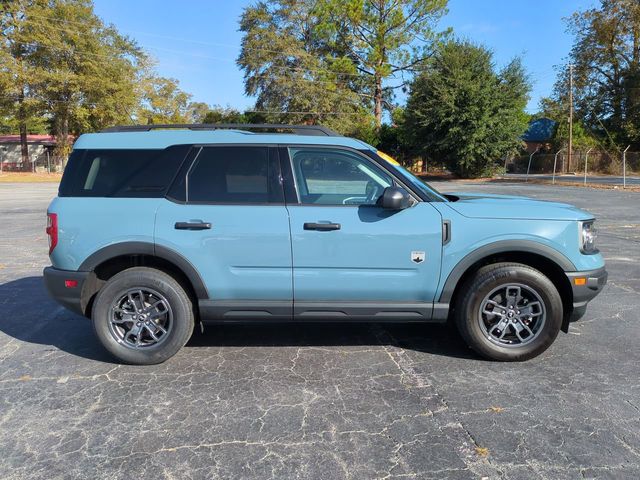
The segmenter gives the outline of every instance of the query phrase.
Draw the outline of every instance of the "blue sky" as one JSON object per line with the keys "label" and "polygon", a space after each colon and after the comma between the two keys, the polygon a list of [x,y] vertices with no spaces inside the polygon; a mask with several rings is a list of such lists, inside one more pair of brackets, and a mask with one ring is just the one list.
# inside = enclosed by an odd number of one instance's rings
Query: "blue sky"
{"label": "blue sky", "polygon": [[[138,0],[94,0],[97,14],[134,39],[157,60],[159,74],[179,79],[182,89],[193,94],[193,101],[202,101],[212,105],[231,106],[242,109],[251,107],[254,100],[244,95],[242,72],[235,65],[241,38],[237,23],[244,6],[254,3],[250,0],[184,0],[180,1]],[[516,55],[521,56],[534,84],[528,110],[533,113],[537,110],[539,99],[551,91],[555,78],[554,66],[563,64],[571,47],[572,40],[562,19],[579,9],[589,8],[598,4],[597,0],[449,0],[449,13],[440,23],[441,28],[452,27],[455,34],[488,46],[494,51],[496,64],[501,67]]]}

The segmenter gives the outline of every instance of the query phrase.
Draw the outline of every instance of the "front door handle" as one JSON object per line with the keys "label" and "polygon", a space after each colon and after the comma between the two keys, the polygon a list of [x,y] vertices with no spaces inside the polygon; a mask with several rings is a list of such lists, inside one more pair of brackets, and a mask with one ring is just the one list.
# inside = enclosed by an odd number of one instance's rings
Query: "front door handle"
{"label": "front door handle", "polygon": [[212,226],[211,223],[198,221],[194,221],[192,222],[175,222],[174,228],[178,230],[206,230],[211,229]]}
{"label": "front door handle", "polygon": [[304,223],[304,230],[330,231],[339,230],[341,229],[341,224],[335,223]]}

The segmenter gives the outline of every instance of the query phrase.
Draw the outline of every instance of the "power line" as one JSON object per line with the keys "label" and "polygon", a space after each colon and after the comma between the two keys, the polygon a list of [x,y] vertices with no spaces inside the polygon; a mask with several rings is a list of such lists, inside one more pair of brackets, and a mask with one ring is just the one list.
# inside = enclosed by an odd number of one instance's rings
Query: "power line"
{"label": "power line", "polygon": [[256,113],[276,115],[290,115],[297,114],[320,115],[367,115],[362,112],[325,112],[303,111],[269,111],[249,110],[245,110],[244,113]]}
{"label": "power line", "polygon": [[[251,51],[262,51],[271,53],[282,54],[282,51],[269,49],[260,47],[239,47],[229,44],[206,42],[179,37],[169,36],[136,31],[131,32],[169,40],[180,41],[214,47],[233,48],[235,49],[240,48]],[[362,77],[362,75],[357,73],[343,72],[337,72],[326,69],[311,69],[303,67],[280,67],[282,68],[328,74],[345,76]],[[184,55],[198,56],[202,58],[209,58],[220,61],[226,61],[235,62],[235,60],[229,59],[223,59],[199,55],[195,55],[191,52],[180,50],[176,50],[166,49],[162,47],[146,46],[144,48],[157,50]],[[29,14],[29,17],[44,19],[57,22],[86,26],[85,23],[40,15]],[[24,22],[34,24],[40,26],[44,26],[43,22],[35,22],[29,18],[25,18]],[[80,31],[67,28],[60,28],[61,30],[82,35]],[[309,54],[302,55],[288,54],[291,56],[301,58]],[[398,78],[395,74],[386,78]]]}
{"label": "power line", "polygon": [[[365,112],[341,112],[331,111],[327,112],[317,111],[276,111],[254,110],[243,110],[239,113],[257,113],[278,115],[295,114],[333,115],[361,115]],[[74,101],[54,100],[47,100],[40,98],[28,97],[27,99],[33,100],[49,104],[68,104]],[[20,96],[16,95],[0,95],[0,98],[18,100]],[[351,105],[355,107],[361,107],[361,105],[353,102],[344,102],[348,105]],[[211,111],[215,111],[215,109],[211,109]]]}
{"label": "power line", "polygon": [[[33,45],[37,48],[41,48],[45,50],[62,52],[64,53],[73,54],[74,52],[68,49],[55,47],[36,43],[24,42],[16,42],[17,44],[28,45]],[[318,80],[300,77],[293,80],[316,84],[336,85],[340,82],[328,80]],[[273,75],[274,74],[263,74],[257,73],[256,76],[263,79],[269,80],[270,79],[279,80],[291,79],[290,77]],[[83,55],[112,60],[115,56],[90,52],[83,52]],[[191,54],[196,57],[220,61],[231,61],[233,60],[224,59],[198,54]],[[367,98],[371,97],[371,95],[361,93],[348,89],[349,92],[356,95]],[[278,70],[289,70],[289,67],[272,66],[270,68]],[[183,52],[166,49],[164,50],[179,54],[181,53],[190,54],[189,52]]]}
{"label": "power line", "polygon": [[[154,46],[146,46],[145,49],[162,51],[182,56],[186,55],[191,57],[224,62],[236,63],[234,59],[223,58],[187,51],[170,49]],[[352,74],[339,72],[335,72],[330,70],[311,69],[304,67],[295,67],[274,65],[269,68],[285,71],[289,71],[312,72],[330,74],[338,76],[360,76],[357,74]],[[36,46],[40,48],[68,53],[74,53],[69,50],[35,43]],[[83,55],[95,56],[95,57],[112,59],[113,57],[109,55],[87,52],[83,52]],[[14,42],[15,44],[28,45],[35,44],[31,42]],[[128,52],[120,56],[122,58],[128,56],[135,56]],[[396,78],[394,75],[388,78]],[[66,28],[61,30],[68,31]],[[308,79],[306,81],[314,81]]]}

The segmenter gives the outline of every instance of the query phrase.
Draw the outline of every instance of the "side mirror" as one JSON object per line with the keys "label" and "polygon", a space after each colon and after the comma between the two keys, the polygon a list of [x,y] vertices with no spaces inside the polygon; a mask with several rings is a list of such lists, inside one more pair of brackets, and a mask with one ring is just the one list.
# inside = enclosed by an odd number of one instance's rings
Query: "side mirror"
{"label": "side mirror", "polygon": [[394,210],[402,210],[411,207],[411,198],[408,192],[402,188],[390,186],[392,187],[386,187],[380,199],[380,206],[385,209]]}

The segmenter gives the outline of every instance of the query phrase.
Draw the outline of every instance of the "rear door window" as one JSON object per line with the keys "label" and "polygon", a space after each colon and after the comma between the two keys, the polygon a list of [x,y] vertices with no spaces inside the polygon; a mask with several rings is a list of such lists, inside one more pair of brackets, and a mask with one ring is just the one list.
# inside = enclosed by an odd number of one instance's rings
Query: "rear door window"
{"label": "rear door window", "polygon": [[186,181],[177,182],[169,195],[177,199],[182,199],[182,190],[186,192],[185,198],[188,203],[223,204],[255,204],[284,203],[276,149],[262,146],[204,146],[197,155],[186,176]]}

